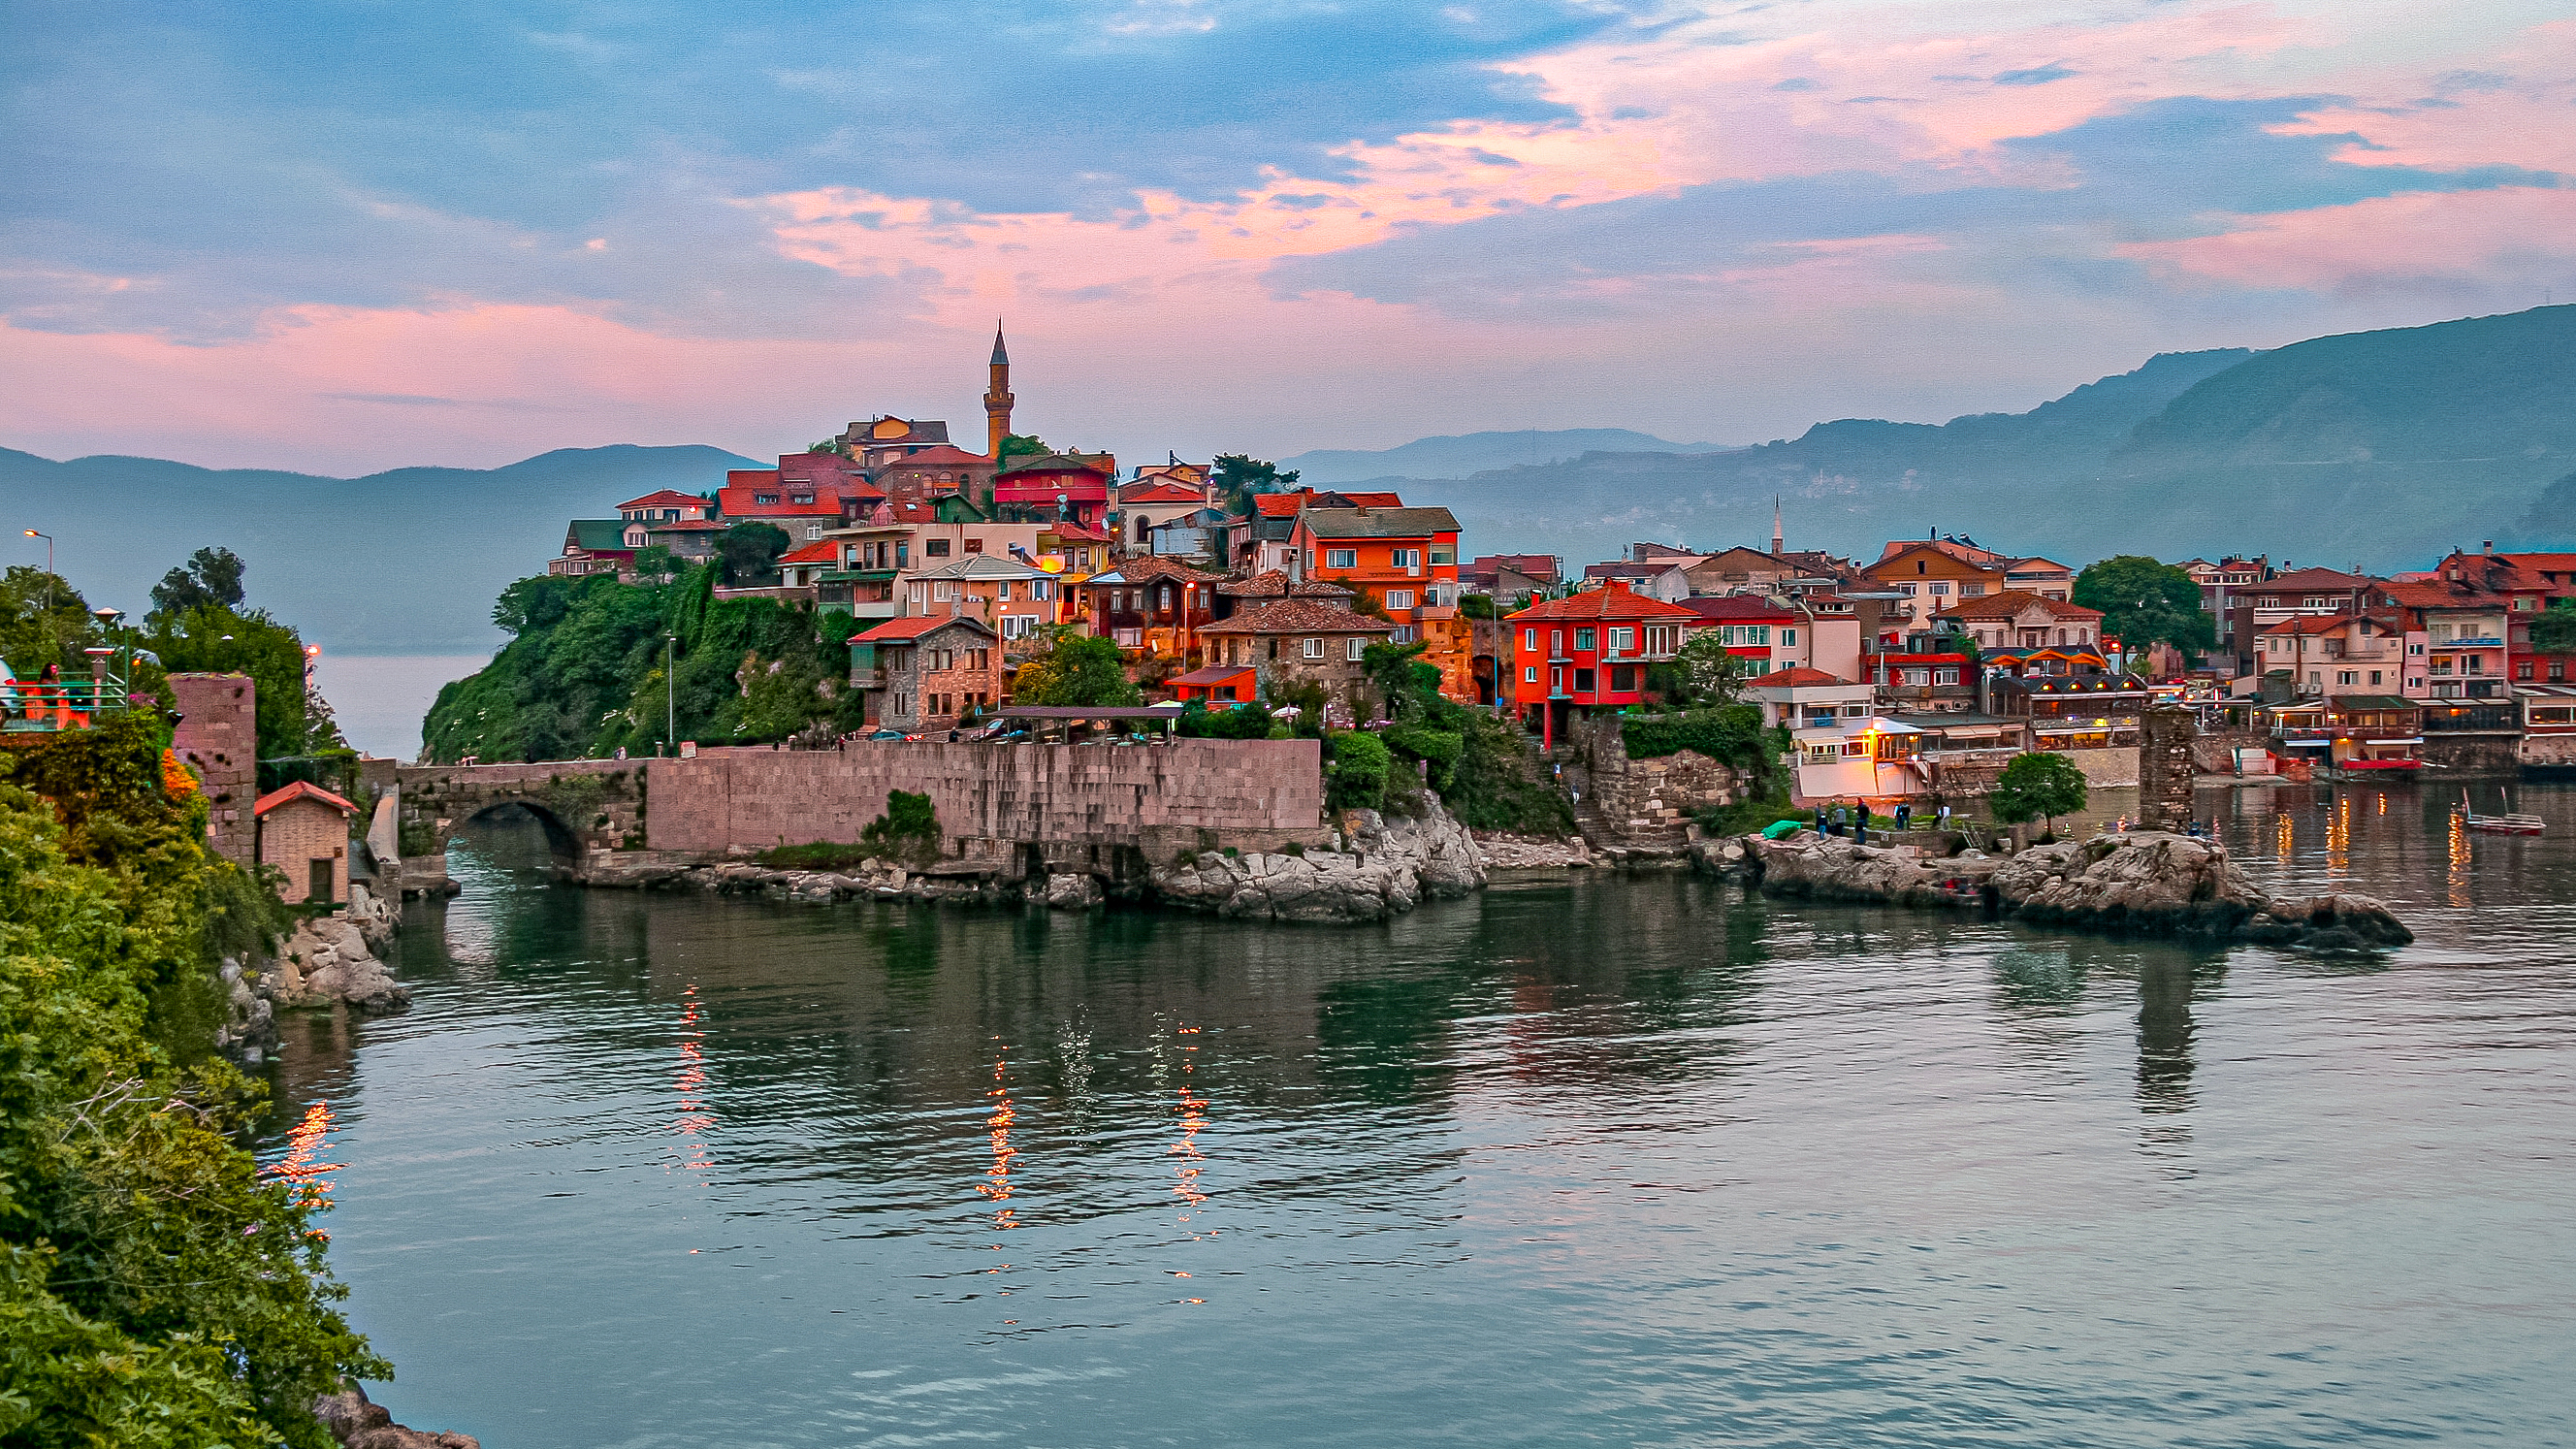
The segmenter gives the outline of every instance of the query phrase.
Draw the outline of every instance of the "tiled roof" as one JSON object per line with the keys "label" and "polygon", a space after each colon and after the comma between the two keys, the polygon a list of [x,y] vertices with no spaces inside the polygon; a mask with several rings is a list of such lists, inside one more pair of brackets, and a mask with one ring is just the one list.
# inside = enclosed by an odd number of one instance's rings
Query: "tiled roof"
{"label": "tiled roof", "polygon": [[1120,501],[1123,505],[1146,505],[1180,503],[1200,504],[1205,500],[1200,489],[1164,481],[1157,481],[1140,486],[1132,485],[1121,494]]}
{"label": "tiled roof", "polygon": [[1544,601],[1506,616],[1510,619],[1541,621],[1566,620],[1632,620],[1665,618],[1683,620],[1699,618],[1691,609],[1633,592],[1624,584],[1615,580],[1602,588],[1583,592],[1566,599]]}
{"label": "tiled roof", "polygon": [[2319,635],[2343,629],[2355,623],[2359,616],[2347,615],[2303,615],[2265,628],[2258,632],[2264,635]]}
{"label": "tiled roof", "polygon": [[1694,596],[1682,602],[1682,606],[1705,619],[1716,621],[1758,620],[1766,622],[1795,621],[1799,615],[1760,595]]}
{"label": "tiled roof", "polygon": [[1331,583],[1316,581],[1290,582],[1284,571],[1270,570],[1246,579],[1234,579],[1218,585],[1217,592],[1224,596],[1242,598],[1278,598],[1285,597],[1350,598],[1352,591]]}
{"label": "tiled roof", "polygon": [[1078,470],[1106,474],[1114,467],[1108,460],[1109,455],[1086,455],[1068,452],[1022,455],[1003,463],[1001,471],[1005,473],[1041,472]]}
{"label": "tiled roof", "polygon": [[1770,687],[1791,687],[1845,686],[1852,683],[1832,674],[1806,666],[1793,666],[1744,681],[1747,686]]}
{"label": "tiled roof", "polygon": [[2291,592],[2306,589],[2350,590],[2370,586],[2375,581],[2366,576],[2346,573],[2330,569],[2312,567],[2281,574],[2254,584],[2234,586],[2241,590],[2266,593]]}
{"label": "tiled roof", "polygon": [[777,561],[781,565],[793,564],[837,562],[839,545],[827,540],[809,544],[781,556]]}
{"label": "tiled roof", "polygon": [[[719,491],[719,508],[725,515],[735,518],[763,518],[788,516],[837,515],[843,510],[839,495],[819,490],[812,492],[812,502],[800,504],[789,502],[790,497],[806,490],[778,484],[763,484],[758,486],[730,485]],[[756,493],[774,493],[779,502],[767,504],[754,502]]]}
{"label": "tiled roof", "polygon": [[1295,516],[1304,505],[1306,495],[1295,493],[1254,494],[1253,501],[1259,516],[1271,518],[1290,518]]}
{"label": "tiled roof", "polygon": [[655,522],[645,522],[644,526],[648,534],[676,533],[717,532],[724,531],[727,525],[721,521],[701,518]]}
{"label": "tiled roof", "polygon": [[283,805],[299,798],[312,798],[337,809],[345,814],[355,814],[357,809],[353,803],[332,792],[306,781],[295,781],[259,798],[254,805],[254,816],[262,816]]}
{"label": "tiled roof", "polygon": [[1337,539],[1429,537],[1441,532],[1457,533],[1459,524],[1446,507],[1381,508],[1364,506],[1353,508],[1310,508],[1300,515],[1301,526],[1319,538]]}
{"label": "tiled roof", "polygon": [[1210,665],[1170,679],[1166,682],[1173,685],[1217,685],[1237,680],[1257,672],[1254,665]]}
{"label": "tiled roof", "polygon": [[852,643],[901,642],[917,639],[944,627],[955,625],[966,627],[989,636],[995,635],[993,630],[971,616],[955,615],[951,616],[908,616],[889,620],[853,637]]}
{"label": "tiled roof", "polygon": [[978,554],[966,556],[916,570],[914,576],[920,578],[951,579],[1029,579],[1052,576],[1030,565],[991,554]]}
{"label": "tiled roof", "polygon": [[1093,576],[1084,582],[1110,586],[1133,585],[1167,579],[1187,583],[1211,583],[1220,581],[1222,576],[1164,557],[1137,557],[1121,561],[1114,570]]}
{"label": "tiled roof", "polygon": [[1935,618],[1958,620],[1985,619],[2010,619],[2035,606],[2057,619],[2099,621],[2103,612],[2069,602],[2051,599],[2026,590],[2006,590],[1983,598],[1965,600],[1935,613]]}
{"label": "tiled roof", "polygon": [[1356,613],[1352,610],[1305,599],[1291,599],[1240,612],[1227,619],[1201,626],[1199,633],[1258,634],[1309,634],[1332,633],[1387,635],[1394,627],[1388,621]]}
{"label": "tiled roof", "polygon": [[702,508],[710,506],[706,499],[666,488],[645,496],[627,501],[616,506],[621,510],[644,508]]}

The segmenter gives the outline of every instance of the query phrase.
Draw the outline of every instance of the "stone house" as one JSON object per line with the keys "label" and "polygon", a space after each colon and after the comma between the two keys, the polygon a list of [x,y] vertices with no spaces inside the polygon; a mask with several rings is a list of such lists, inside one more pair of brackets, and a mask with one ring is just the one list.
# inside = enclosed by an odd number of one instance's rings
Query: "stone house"
{"label": "stone house", "polygon": [[851,687],[864,692],[863,717],[868,725],[910,732],[953,728],[970,709],[991,710],[1000,704],[1006,683],[999,637],[995,629],[968,615],[908,616],[887,621],[851,638]]}
{"label": "stone house", "polygon": [[1369,643],[1389,641],[1396,630],[1388,621],[1309,599],[1293,598],[1240,611],[1200,628],[1210,665],[1252,666],[1264,698],[1276,699],[1279,689],[1310,683],[1323,686],[1328,699],[1359,719],[1363,702],[1358,687],[1365,681],[1364,650]]}
{"label": "stone house", "polygon": [[1985,649],[2035,649],[2053,646],[2099,647],[2102,612],[2019,589],[1969,599],[1933,611],[1930,632],[1963,634]]}
{"label": "stone house", "polygon": [[349,822],[358,810],[352,802],[308,782],[296,781],[260,798],[254,805],[260,863],[278,867],[285,875],[279,895],[288,905],[319,901],[340,905],[348,900]]}

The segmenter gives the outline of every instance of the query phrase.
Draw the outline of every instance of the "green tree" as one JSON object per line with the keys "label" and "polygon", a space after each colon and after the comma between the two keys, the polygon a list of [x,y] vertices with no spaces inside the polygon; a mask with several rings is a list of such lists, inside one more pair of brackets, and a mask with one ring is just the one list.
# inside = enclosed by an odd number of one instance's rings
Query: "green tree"
{"label": "green tree", "polygon": [[1300,478],[1299,470],[1280,471],[1273,463],[1243,455],[1219,454],[1215,459],[1211,480],[1214,492],[1227,512],[1237,514],[1249,512],[1253,495],[1286,491]]}
{"label": "green tree", "polygon": [[777,577],[776,560],[788,550],[791,541],[788,534],[776,525],[756,520],[747,520],[731,525],[717,537],[716,552],[725,582],[739,585],[755,585],[775,582]]}
{"label": "green tree", "polygon": [[72,672],[82,660],[81,650],[99,641],[100,629],[83,596],[64,580],[39,568],[13,565],[0,580],[0,653],[17,678],[35,678],[50,664]]}
{"label": "green tree", "polygon": [[345,1377],[381,1378],[392,1372],[341,1317],[308,1198],[263,1175],[235,1139],[246,1132],[259,1092],[225,1064],[204,1060],[212,1025],[200,1015],[182,1031],[160,1030],[175,996],[221,999],[214,958],[265,937],[280,913],[270,893],[203,849],[204,799],[174,800],[161,789],[159,732],[148,718],[126,715],[99,728],[0,749],[0,926],[0,1263],[0,1442],[14,1446],[330,1444],[308,1405]]}
{"label": "green tree", "polygon": [[1035,435],[1007,434],[1002,442],[998,462],[1005,463],[1016,457],[1027,456],[1041,456],[1054,451],[1043,439]]}
{"label": "green tree", "polygon": [[1673,691],[1667,701],[1685,709],[1713,708],[1731,704],[1742,682],[1753,672],[1746,657],[1729,653],[1717,628],[1692,630],[1673,659],[1669,677]]}
{"label": "green tree", "polygon": [[1988,802],[1995,819],[2009,824],[2042,818],[2053,835],[2055,816],[2082,810],[2088,797],[2088,784],[2080,769],[2067,756],[2046,751],[2020,754],[2006,765]]}
{"label": "green tree", "polygon": [[148,617],[144,643],[167,673],[239,673],[249,675],[255,683],[255,732],[259,757],[270,759],[306,755],[346,745],[326,716],[317,722],[309,709],[305,647],[298,632],[257,609],[244,613],[226,605],[206,604],[178,613],[156,612]]}
{"label": "green tree", "polygon": [[2555,601],[2534,620],[2531,626],[2531,643],[2534,651],[2546,653],[2576,652],[2576,599],[2561,599]]}
{"label": "green tree", "polygon": [[2201,588],[2184,570],[2144,556],[2118,556],[2088,565],[2078,575],[2072,590],[2073,603],[2103,611],[2102,634],[2119,640],[2131,651],[2141,650],[2151,641],[2167,642],[2194,658],[2215,648],[2214,618],[2203,609]]}
{"label": "green tree", "polygon": [[1054,707],[1132,707],[1141,703],[1141,691],[1126,676],[1123,655],[1111,640],[1073,633],[1069,626],[1054,626],[1046,632],[1046,647],[1022,664],[1012,680],[1012,697],[1015,704]]}
{"label": "green tree", "polygon": [[244,602],[243,578],[246,566],[243,561],[229,550],[218,547],[204,547],[195,551],[183,566],[170,570],[149,593],[154,612],[178,614],[210,605],[236,609]]}

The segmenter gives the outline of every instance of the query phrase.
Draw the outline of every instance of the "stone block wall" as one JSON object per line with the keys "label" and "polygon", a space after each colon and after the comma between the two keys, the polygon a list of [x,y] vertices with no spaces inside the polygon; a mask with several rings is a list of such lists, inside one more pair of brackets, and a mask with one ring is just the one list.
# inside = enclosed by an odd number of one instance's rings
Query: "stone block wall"
{"label": "stone block wall", "polygon": [[1578,822],[1591,846],[1601,849],[1673,849],[1687,843],[1691,818],[1701,810],[1734,803],[1744,783],[1735,767],[1688,750],[1668,756],[1637,760],[1626,755],[1622,725],[1614,718],[1574,721],[1569,728],[1575,759],[1569,766],[1570,783],[1580,794],[1575,806]]}
{"label": "stone block wall", "polygon": [[2090,788],[2134,787],[2141,782],[2140,747],[2130,746],[2061,751],[2084,773]]}
{"label": "stone block wall", "polygon": [[1314,740],[1181,740],[1158,746],[849,742],[837,750],[708,749],[690,760],[650,760],[647,844],[653,849],[709,854],[825,841],[854,843],[897,788],[931,797],[947,854],[1017,860],[1029,845],[1050,861],[1088,860],[1101,849],[1133,848],[1158,861],[1183,848],[1276,849],[1292,840],[1311,845],[1323,839],[1320,745]]}
{"label": "stone block wall", "polygon": [[178,673],[167,676],[173,705],[182,717],[174,732],[173,747],[181,760],[196,770],[210,803],[209,843],[218,855],[247,867],[255,860],[257,830],[253,812],[256,796],[255,684],[249,676],[237,674]]}
{"label": "stone block wall", "polygon": [[2194,744],[2197,731],[2196,715],[2186,709],[2154,708],[2142,715],[2139,754],[2139,820],[2142,828],[2180,830],[2192,820],[2191,793],[2195,773]]}
{"label": "stone block wall", "polygon": [[2199,732],[2191,742],[2194,768],[2205,773],[2234,774],[2236,770],[2236,750],[2268,748],[2269,736],[2261,731],[2237,729]]}
{"label": "stone block wall", "polygon": [[326,860],[330,862],[329,902],[340,905],[348,900],[349,817],[336,808],[309,798],[294,799],[275,809],[261,823],[258,842],[260,861],[278,868],[283,875],[279,898],[292,905],[311,899],[311,863]]}
{"label": "stone block wall", "polygon": [[2512,774],[2519,771],[2521,738],[2518,733],[2428,732],[2418,753],[2427,765],[2443,770],[2479,773]]}
{"label": "stone block wall", "polygon": [[2556,734],[2552,735],[2527,735],[2520,742],[2518,757],[2522,766],[2555,771],[2576,770],[2576,734]]}

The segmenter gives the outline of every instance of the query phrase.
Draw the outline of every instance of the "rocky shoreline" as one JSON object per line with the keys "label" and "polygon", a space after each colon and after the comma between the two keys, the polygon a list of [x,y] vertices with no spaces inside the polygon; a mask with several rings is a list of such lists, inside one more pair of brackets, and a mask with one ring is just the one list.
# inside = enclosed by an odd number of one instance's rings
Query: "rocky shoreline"
{"label": "rocky shoreline", "polygon": [[410,990],[395,980],[379,953],[388,950],[398,927],[393,905],[375,896],[364,883],[351,883],[349,904],[341,916],[304,918],[279,945],[276,957],[223,958],[218,971],[227,1000],[226,1020],[216,1031],[216,1050],[246,1066],[259,1066],[276,1047],[278,1013],[292,1009],[339,1006],[368,1015],[385,1015],[407,1008]]}
{"label": "rocky shoreline", "polygon": [[1060,872],[1024,879],[1006,877],[994,861],[947,860],[916,867],[875,859],[839,872],[775,868],[744,861],[705,863],[668,853],[629,852],[589,862],[578,880],[594,888],[689,889],[815,905],[857,900],[1025,906],[1078,910],[1116,901],[1238,918],[1307,923],[1361,923],[1385,920],[1412,910],[1421,900],[1463,897],[1487,882],[1487,852],[1435,800],[1420,817],[1387,816],[1373,810],[1343,811],[1322,848],[1263,852],[1201,851],[1116,880],[1089,873]]}
{"label": "rocky shoreline", "polygon": [[2258,890],[2217,841],[2162,832],[2137,831],[2034,847],[2003,857],[1970,851],[1954,857],[1927,857],[1907,846],[1876,847],[1802,831],[1776,841],[1752,836],[1694,843],[1691,856],[1701,870],[1754,882],[1767,895],[1894,905],[1912,908],[1991,911],[1999,917],[2087,932],[2347,950],[2399,947],[2414,940],[2412,932],[2376,898],[2350,894],[2273,898]]}

